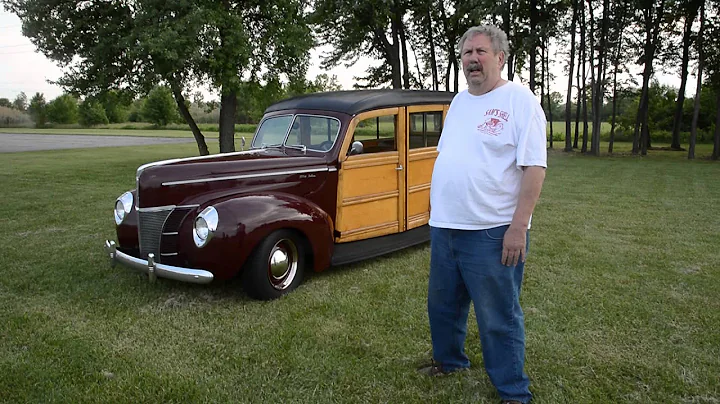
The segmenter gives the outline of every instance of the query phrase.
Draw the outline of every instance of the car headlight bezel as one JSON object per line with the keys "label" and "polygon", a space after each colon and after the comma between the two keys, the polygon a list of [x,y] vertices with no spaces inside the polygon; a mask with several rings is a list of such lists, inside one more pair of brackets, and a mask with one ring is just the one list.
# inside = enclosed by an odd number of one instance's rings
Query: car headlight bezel
{"label": "car headlight bezel", "polygon": [[130,212],[131,212],[134,200],[133,193],[129,191],[124,193],[116,199],[114,210],[114,217],[116,225],[120,225]]}
{"label": "car headlight bezel", "polygon": [[193,223],[193,240],[197,248],[205,247],[213,237],[218,227],[219,219],[217,210],[212,206],[208,206],[196,217]]}

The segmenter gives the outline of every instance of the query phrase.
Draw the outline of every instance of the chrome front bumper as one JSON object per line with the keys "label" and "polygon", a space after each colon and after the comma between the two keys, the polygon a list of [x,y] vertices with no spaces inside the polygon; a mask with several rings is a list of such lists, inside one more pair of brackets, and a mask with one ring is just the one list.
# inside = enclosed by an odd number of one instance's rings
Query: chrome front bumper
{"label": "chrome front bumper", "polygon": [[141,271],[148,274],[150,282],[154,282],[157,277],[165,278],[185,282],[203,284],[210,283],[213,279],[213,274],[208,271],[198,269],[186,268],[156,263],[154,261],[154,254],[150,253],[147,260],[140,259],[117,250],[115,241],[106,240],[104,248],[110,257],[113,267],[117,261],[124,265]]}

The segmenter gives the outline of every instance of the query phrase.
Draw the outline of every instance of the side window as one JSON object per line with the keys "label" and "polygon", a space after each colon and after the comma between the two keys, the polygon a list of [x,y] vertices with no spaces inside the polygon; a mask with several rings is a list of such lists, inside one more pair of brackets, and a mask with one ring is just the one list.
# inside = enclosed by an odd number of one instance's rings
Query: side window
{"label": "side window", "polygon": [[409,114],[409,120],[410,128],[409,135],[410,149],[435,146],[438,144],[442,129],[442,112],[427,112],[413,113]]}
{"label": "side window", "polygon": [[363,145],[363,154],[391,151],[397,151],[396,129],[397,123],[397,115],[387,115],[367,119],[360,121],[357,126],[353,135],[353,141],[360,141]]}

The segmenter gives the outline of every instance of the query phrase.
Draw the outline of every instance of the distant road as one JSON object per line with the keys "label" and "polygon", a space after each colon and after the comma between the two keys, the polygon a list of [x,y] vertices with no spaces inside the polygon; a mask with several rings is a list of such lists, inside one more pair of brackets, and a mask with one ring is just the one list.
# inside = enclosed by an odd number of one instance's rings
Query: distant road
{"label": "distant road", "polygon": [[0,153],[33,151],[63,149],[104,147],[148,145],[190,143],[194,142],[194,138],[176,138],[120,136],[63,135],[28,134],[0,133]]}

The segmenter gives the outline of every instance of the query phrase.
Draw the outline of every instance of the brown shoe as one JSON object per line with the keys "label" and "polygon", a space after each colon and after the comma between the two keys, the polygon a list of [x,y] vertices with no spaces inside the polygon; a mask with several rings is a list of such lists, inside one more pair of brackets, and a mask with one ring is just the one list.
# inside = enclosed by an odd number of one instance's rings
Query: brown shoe
{"label": "brown shoe", "polygon": [[440,376],[445,376],[458,371],[465,370],[465,368],[461,368],[448,371],[443,369],[442,365],[438,363],[433,360],[428,364],[420,367],[417,370],[419,373],[427,376],[439,377]]}

